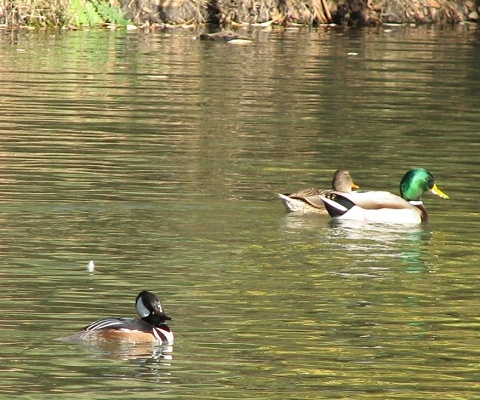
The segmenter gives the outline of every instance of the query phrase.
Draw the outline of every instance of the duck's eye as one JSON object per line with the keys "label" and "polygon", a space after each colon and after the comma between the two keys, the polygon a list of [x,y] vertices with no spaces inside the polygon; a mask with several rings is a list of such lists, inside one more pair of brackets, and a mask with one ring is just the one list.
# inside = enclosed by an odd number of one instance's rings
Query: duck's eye
{"label": "duck's eye", "polygon": [[431,189],[432,189],[434,185],[434,181],[431,177],[427,177],[426,181],[427,181],[428,188]]}

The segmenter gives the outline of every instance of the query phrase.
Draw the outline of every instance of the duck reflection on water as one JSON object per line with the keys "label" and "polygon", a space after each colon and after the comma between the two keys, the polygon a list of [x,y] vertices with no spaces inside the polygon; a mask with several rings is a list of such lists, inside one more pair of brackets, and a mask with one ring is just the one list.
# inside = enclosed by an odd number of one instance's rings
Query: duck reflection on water
{"label": "duck reflection on water", "polygon": [[385,257],[389,259],[396,258],[400,260],[408,266],[409,272],[421,272],[425,270],[425,260],[429,257],[426,253],[426,247],[433,237],[433,233],[429,227],[425,225],[406,225],[364,222],[363,221],[332,219],[330,225],[331,229],[327,231],[325,238],[327,242],[340,246],[351,255],[356,258],[360,258],[365,262],[375,262]]}

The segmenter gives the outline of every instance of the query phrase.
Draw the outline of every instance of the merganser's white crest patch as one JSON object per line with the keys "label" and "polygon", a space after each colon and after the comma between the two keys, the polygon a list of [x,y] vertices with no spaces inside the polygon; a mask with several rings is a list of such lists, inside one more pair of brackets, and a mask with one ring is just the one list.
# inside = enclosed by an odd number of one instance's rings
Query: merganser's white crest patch
{"label": "merganser's white crest patch", "polygon": [[141,318],[144,318],[150,315],[150,312],[143,302],[142,297],[139,297],[136,303],[136,308],[138,313]]}

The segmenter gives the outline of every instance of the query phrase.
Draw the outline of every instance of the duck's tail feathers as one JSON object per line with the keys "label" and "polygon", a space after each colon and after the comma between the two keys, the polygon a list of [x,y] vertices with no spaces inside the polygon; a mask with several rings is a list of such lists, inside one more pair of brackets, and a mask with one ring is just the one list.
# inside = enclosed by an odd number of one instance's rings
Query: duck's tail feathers
{"label": "duck's tail feathers", "polygon": [[287,211],[292,212],[301,212],[305,211],[305,207],[308,207],[308,205],[303,199],[299,198],[291,197],[289,195],[279,194],[278,192],[277,196],[283,203]]}
{"label": "duck's tail feathers", "polygon": [[287,211],[293,212],[297,211],[301,211],[302,207],[303,207],[303,203],[298,200],[294,199],[287,195],[277,193],[277,197],[281,200],[285,207]]}
{"label": "duck's tail feathers", "polygon": [[288,211],[295,211],[295,206],[296,200],[293,199],[287,195],[276,193],[277,196],[282,202]]}
{"label": "duck's tail feathers", "polygon": [[290,201],[290,197],[286,195],[279,193],[276,194],[276,195],[279,199],[283,201],[283,202]]}

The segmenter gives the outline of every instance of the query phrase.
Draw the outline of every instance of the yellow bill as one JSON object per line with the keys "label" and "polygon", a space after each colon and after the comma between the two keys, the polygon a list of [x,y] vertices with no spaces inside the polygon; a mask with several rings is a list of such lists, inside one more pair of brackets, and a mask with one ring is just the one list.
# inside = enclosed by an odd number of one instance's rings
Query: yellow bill
{"label": "yellow bill", "polygon": [[449,196],[440,190],[436,184],[434,184],[432,188],[431,187],[430,192],[440,197],[445,199],[449,199]]}

